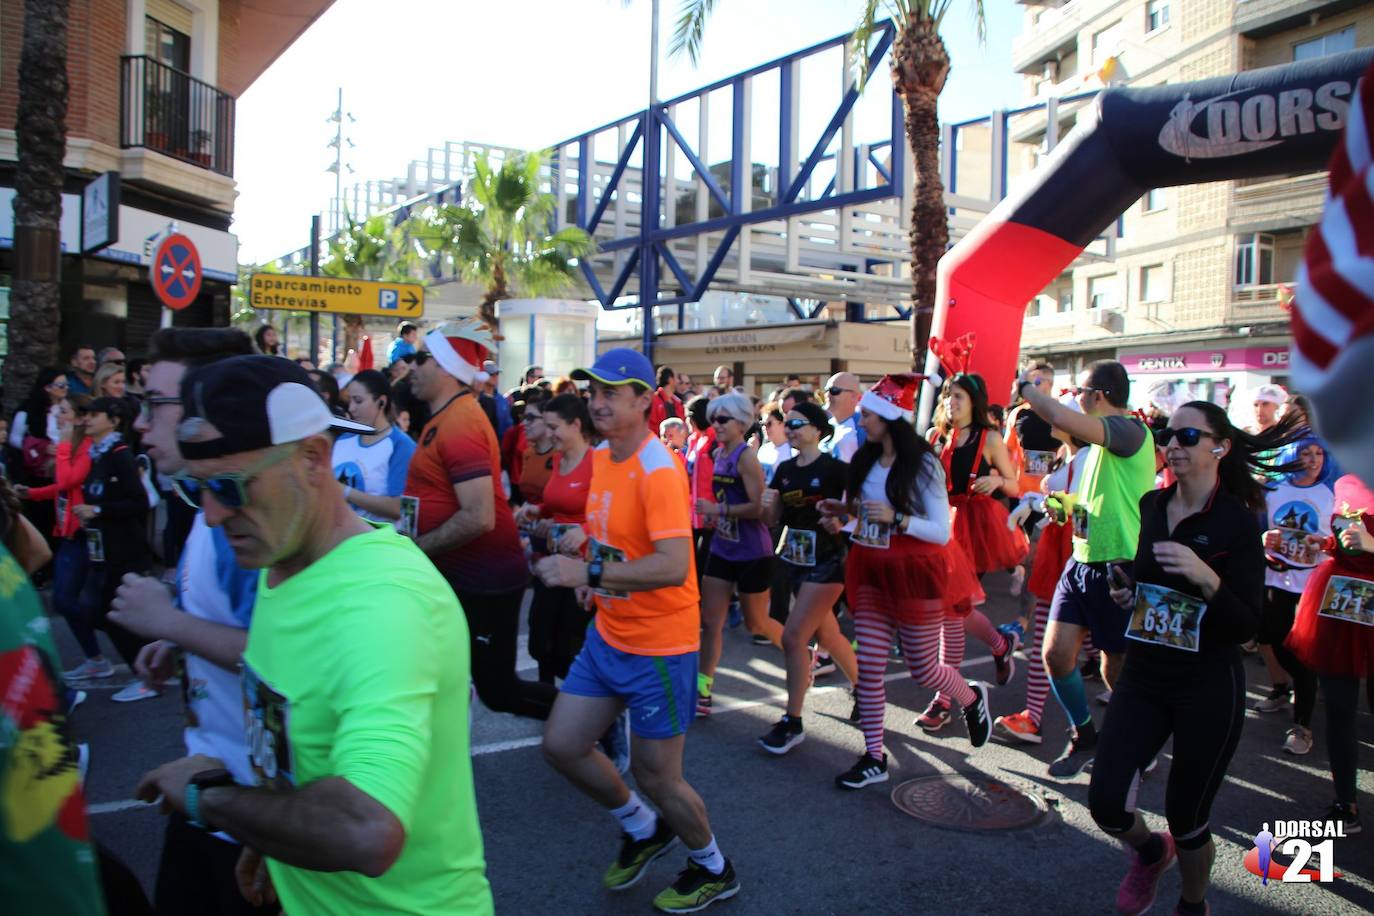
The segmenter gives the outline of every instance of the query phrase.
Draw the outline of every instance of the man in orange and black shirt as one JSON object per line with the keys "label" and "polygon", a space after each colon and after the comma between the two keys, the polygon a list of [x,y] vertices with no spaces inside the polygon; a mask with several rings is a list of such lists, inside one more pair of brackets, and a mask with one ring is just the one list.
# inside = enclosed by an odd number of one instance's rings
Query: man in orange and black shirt
{"label": "man in orange and black shirt", "polygon": [[488,709],[546,720],[557,693],[551,685],[519,679],[515,671],[520,604],[530,576],[510,507],[502,487],[499,448],[494,431],[477,399],[474,385],[479,383],[492,340],[489,330],[471,319],[431,331],[424,339],[427,350],[417,352],[411,390],[430,405],[431,417],[420,434],[418,447],[410,463],[402,510],[405,514],[408,500],[415,500],[416,542],[453,588],[467,617],[472,651],[472,677],[479,696]]}

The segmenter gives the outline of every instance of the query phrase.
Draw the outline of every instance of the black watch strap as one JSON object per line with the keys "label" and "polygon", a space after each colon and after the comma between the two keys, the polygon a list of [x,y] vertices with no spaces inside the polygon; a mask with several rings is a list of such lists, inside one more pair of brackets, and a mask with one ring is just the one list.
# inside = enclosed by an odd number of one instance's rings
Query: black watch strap
{"label": "black watch strap", "polygon": [[600,588],[602,575],[604,570],[603,561],[598,559],[588,563],[587,573],[589,586],[593,588]]}

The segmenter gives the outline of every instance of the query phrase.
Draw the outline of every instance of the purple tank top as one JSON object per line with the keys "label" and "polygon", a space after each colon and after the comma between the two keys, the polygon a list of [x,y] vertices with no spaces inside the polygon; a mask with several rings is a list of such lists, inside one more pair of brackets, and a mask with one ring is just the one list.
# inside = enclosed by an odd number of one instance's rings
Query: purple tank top
{"label": "purple tank top", "polygon": [[[710,548],[711,553],[724,559],[737,562],[757,559],[772,555],[772,542],[767,527],[758,519],[717,518]],[[713,490],[717,502],[728,505],[737,505],[749,502],[748,494],[739,471],[739,460],[748,444],[742,441],[727,457],[717,457],[714,467]]]}

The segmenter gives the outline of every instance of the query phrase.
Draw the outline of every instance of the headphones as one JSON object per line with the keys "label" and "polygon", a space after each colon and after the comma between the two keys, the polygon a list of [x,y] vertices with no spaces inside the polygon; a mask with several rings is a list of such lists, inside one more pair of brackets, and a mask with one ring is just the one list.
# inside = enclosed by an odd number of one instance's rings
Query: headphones
{"label": "headphones", "polygon": [[1215,447],[1210,450],[1214,455],[1220,456],[1224,454],[1225,449],[1221,447]]}

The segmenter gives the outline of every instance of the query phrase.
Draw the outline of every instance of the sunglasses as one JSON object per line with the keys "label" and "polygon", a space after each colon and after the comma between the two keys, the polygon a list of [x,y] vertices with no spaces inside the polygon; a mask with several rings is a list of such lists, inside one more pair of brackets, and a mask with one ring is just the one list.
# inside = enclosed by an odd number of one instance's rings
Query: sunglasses
{"label": "sunglasses", "polygon": [[807,426],[810,425],[810,421],[803,419],[787,419],[784,424],[788,430],[798,430]]}
{"label": "sunglasses", "polygon": [[122,366],[126,365],[126,359],[111,359],[107,358],[104,362],[106,364],[110,364],[115,365]]}
{"label": "sunglasses", "polygon": [[292,456],[296,451],[293,447],[268,456],[240,472],[230,472],[205,478],[200,478],[183,473],[172,476],[173,486],[179,497],[192,508],[202,508],[205,491],[211,492],[218,503],[226,509],[236,510],[244,507],[249,503],[247,487],[261,473]]}
{"label": "sunglasses", "polygon": [[828,396],[833,397],[846,392],[852,391],[854,390],[838,387],[830,387],[825,390],[825,392]]}
{"label": "sunglasses", "polygon": [[414,354],[414,364],[417,366],[423,365],[433,358],[431,353],[428,351],[419,351]]}
{"label": "sunglasses", "polygon": [[732,421],[734,418],[728,416],[723,414],[717,414],[712,420],[713,423],[717,425],[725,425]]}
{"label": "sunglasses", "polygon": [[1213,434],[1207,431],[1191,427],[1177,428],[1170,428],[1166,428],[1156,431],[1155,437],[1159,447],[1167,447],[1172,440],[1176,438],[1181,446],[1186,447],[1196,446],[1204,436],[1214,438]]}
{"label": "sunglasses", "polygon": [[159,406],[168,405],[180,405],[182,402],[180,398],[174,397],[147,397],[141,402],[140,409],[140,416],[143,421],[147,422],[151,420],[154,409]]}

